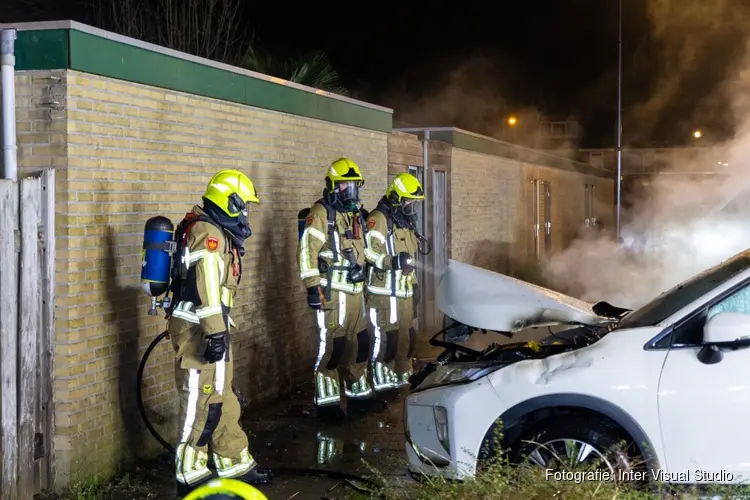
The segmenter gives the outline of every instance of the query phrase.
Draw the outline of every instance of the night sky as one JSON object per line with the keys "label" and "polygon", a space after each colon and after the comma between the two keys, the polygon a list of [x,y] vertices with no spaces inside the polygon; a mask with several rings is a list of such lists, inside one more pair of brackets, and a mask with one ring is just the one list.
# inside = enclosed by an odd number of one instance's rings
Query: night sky
{"label": "night sky", "polygon": [[[295,8],[284,2],[246,2],[243,16],[257,44],[280,55],[290,55],[310,49],[325,49],[354,97],[394,108],[396,124],[440,126],[452,125],[495,136],[509,114],[522,114],[532,109],[551,119],[578,118],[586,133],[581,147],[612,147],[615,143],[617,83],[617,0],[538,0],[494,2],[433,2],[363,3],[299,2]],[[639,146],[690,145],[694,128],[704,131],[703,144],[730,136],[735,126],[731,111],[733,101],[725,80],[734,76],[744,52],[750,27],[749,0],[623,0],[623,135],[625,143]],[[67,18],[96,24],[81,6],[98,0],[15,0],[15,9],[0,11],[0,21],[48,20]],[[29,1],[35,4],[33,9],[25,8]]]}

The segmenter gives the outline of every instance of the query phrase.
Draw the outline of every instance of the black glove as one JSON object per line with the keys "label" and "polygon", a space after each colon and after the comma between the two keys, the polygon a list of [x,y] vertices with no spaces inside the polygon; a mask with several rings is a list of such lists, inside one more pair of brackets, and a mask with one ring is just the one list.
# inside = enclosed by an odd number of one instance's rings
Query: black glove
{"label": "black glove", "polygon": [[204,357],[208,363],[214,363],[223,359],[226,351],[227,332],[218,334],[210,335],[206,337],[207,342]]}
{"label": "black glove", "polygon": [[397,256],[392,257],[392,263],[391,267],[395,270],[402,270],[402,272],[406,274],[411,273],[414,269],[413,260],[409,253],[405,252],[401,252]]}
{"label": "black glove", "polygon": [[413,297],[412,298],[415,306],[419,304],[421,300],[421,291],[418,284],[414,283],[412,286],[413,293]]}
{"label": "black glove", "polygon": [[315,310],[320,310],[322,307],[320,288],[319,286],[316,286],[307,288],[307,302],[308,306]]}

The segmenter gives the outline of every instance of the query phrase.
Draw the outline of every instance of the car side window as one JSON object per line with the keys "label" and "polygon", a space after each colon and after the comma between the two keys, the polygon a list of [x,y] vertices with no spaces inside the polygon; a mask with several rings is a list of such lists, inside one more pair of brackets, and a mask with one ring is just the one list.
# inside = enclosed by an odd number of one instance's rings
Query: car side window
{"label": "car side window", "polygon": [[736,312],[746,314],[750,314],[750,286],[747,285],[715,303],[701,309],[675,328],[671,335],[670,347],[685,347],[701,345],[703,338],[703,331],[706,321],[720,312]]}
{"label": "car side window", "polygon": [[750,314],[750,286],[746,286],[723,299],[709,308],[707,318],[707,320],[721,312],[735,312],[745,314]]}

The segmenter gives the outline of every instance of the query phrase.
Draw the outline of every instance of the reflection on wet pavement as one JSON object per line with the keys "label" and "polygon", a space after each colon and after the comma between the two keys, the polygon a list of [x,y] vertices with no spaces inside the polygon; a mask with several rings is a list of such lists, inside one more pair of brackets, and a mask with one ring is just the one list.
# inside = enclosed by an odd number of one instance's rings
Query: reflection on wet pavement
{"label": "reflection on wet pavement", "polygon": [[[327,469],[360,476],[373,476],[373,469],[388,480],[392,479],[401,482],[407,477],[403,451],[402,400],[405,389],[400,394],[395,392],[388,396],[388,403],[378,408],[349,404],[349,419],[341,423],[329,423],[318,419],[310,397],[311,392],[298,394],[293,400],[277,404],[270,408],[247,411],[248,416],[243,423],[249,434],[252,452],[263,467],[285,467]],[[342,481],[321,477],[280,476],[276,478],[273,485],[261,489],[270,498],[293,498],[300,500],[325,498],[344,498],[346,487]]]}
{"label": "reflection on wet pavement", "polygon": [[[280,468],[321,469],[340,472],[403,486],[415,484],[407,475],[405,462],[402,417],[402,400],[408,392],[407,387],[379,397],[382,403],[374,408],[364,408],[361,403],[349,403],[349,417],[345,422],[329,423],[318,419],[312,400],[313,388],[296,391],[292,398],[263,406],[249,405],[244,409],[242,422],[250,441],[250,450],[262,468]],[[174,456],[165,452],[154,460],[139,463],[134,471],[108,482],[98,498],[110,500],[175,500]],[[275,476],[272,484],[258,487],[270,500],[309,500],[350,498],[354,491],[348,481],[323,476],[282,474]],[[39,496],[40,500],[60,500],[54,496]]]}

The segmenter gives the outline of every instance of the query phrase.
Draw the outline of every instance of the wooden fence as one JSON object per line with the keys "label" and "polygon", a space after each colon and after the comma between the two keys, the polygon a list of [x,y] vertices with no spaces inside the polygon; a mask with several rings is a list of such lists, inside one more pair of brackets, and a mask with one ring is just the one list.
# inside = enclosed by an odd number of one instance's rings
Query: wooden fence
{"label": "wooden fence", "polygon": [[54,181],[54,170],[48,169],[37,176],[24,178],[18,181],[0,179],[0,398],[2,461],[0,480],[0,497],[4,500],[27,500],[50,485],[52,476],[52,384],[54,329],[55,218]]}

